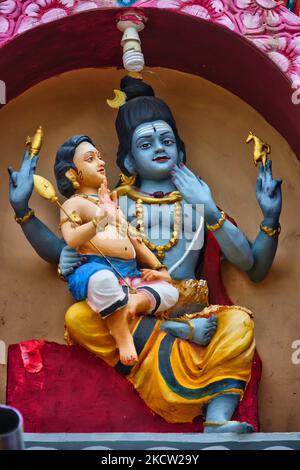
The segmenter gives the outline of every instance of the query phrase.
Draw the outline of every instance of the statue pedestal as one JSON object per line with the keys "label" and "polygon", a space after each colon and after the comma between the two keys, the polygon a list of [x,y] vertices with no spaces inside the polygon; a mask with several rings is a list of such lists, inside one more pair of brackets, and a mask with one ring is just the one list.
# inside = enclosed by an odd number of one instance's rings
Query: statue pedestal
{"label": "statue pedestal", "polygon": [[[101,360],[79,346],[67,346],[55,343],[34,341],[40,344],[37,354],[24,352],[29,350],[32,342],[22,343],[22,348],[17,344],[9,347],[8,360],[7,404],[16,408],[22,413],[24,420],[24,429],[26,433],[143,433],[181,433],[201,433],[203,429],[201,417],[192,423],[171,424],[152,412],[141,399],[129,382]],[[242,401],[233,419],[249,422],[258,432],[257,393],[261,365],[259,359],[255,359],[253,365],[253,374]]]}

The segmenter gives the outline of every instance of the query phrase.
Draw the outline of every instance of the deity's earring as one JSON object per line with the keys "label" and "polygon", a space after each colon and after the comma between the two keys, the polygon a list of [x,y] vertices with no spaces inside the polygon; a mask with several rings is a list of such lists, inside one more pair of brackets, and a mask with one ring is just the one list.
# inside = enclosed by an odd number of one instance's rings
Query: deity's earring
{"label": "deity's earring", "polygon": [[73,172],[69,171],[65,174],[65,175],[68,180],[70,181],[72,185],[75,190],[79,189],[80,185],[78,181],[77,180],[76,176]]}
{"label": "deity's earring", "polygon": [[78,182],[77,180],[76,182],[75,178],[73,182],[72,180],[72,185],[75,190],[78,189],[79,189],[80,185]]}

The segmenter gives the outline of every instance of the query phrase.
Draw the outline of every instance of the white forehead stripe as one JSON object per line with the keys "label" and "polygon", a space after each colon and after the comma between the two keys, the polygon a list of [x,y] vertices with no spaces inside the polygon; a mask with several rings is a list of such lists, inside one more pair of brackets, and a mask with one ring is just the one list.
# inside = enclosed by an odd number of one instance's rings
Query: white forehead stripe
{"label": "white forehead stripe", "polygon": [[136,130],[136,137],[140,137],[143,135],[147,135],[152,134],[155,132],[165,132],[169,131],[173,132],[171,127],[166,123],[162,122],[156,122],[153,124],[146,124],[142,126],[141,127],[141,128]]}

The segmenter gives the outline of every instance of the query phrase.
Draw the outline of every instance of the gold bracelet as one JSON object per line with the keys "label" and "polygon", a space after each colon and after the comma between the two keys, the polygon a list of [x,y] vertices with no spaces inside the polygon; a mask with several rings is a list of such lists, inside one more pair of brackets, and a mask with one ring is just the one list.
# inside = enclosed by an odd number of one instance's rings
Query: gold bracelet
{"label": "gold bracelet", "polygon": [[279,235],[281,231],[281,227],[280,223],[278,223],[278,227],[273,229],[273,228],[266,226],[262,225],[262,222],[260,225],[260,230],[266,234],[267,236],[272,237],[277,236]]}
{"label": "gold bracelet", "polygon": [[92,220],[92,222],[95,228],[97,229],[98,224],[99,220],[97,217],[93,217]]}
{"label": "gold bracelet", "polygon": [[164,265],[160,263],[158,265],[151,269],[155,270],[166,269],[166,270],[168,269],[167,266]]}
{"label": "gold bracelet", "polygon": [[15,216],[15,220],[18,224],[22,225],[29,221],[34,215],[34,211],[31,209],[29,209],[27,213],[22,217],[19,217]]}
{"label": "gold bracelet", "polygon": [[62,274],[61,270],[60,265],[58,265],[57,270],[57,274],[59,278],[60,279],[65,281],[64,276]]}
{"label": "gold bracelet", "polygon": [[221,215],[219,219],[216,224],[212,225],[210,225],[206,224],[208,230],[213,232],[216,231],[221,228],[224,223],[226,219],[226,216],[224,212],[225,211],[221,211]]}
{"label": "gold bracelet", "polygon": [[[107,226],[108,224],[107,218],[105,221],[105,217],[104,217],[97,216],[92,218],[92,222],[94,226],[95,227],[97,232],[103,232]],[[105,225],[102,225],[103,221],[106,222]]]}

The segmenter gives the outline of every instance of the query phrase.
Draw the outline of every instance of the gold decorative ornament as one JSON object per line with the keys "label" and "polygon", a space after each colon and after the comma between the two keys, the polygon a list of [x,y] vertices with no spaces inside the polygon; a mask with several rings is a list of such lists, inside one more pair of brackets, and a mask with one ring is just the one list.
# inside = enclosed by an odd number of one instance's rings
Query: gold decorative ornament
{"label": "gold decorative ornament", "polygon": [[71,183],[74,190],[76,190],[80,188],[80,185],[78,181],[77,180],[76,176],[73,174],[68,174],[70,175],[65,174],[65,176]]}
{"label": "gold decorative ornament", "polygon": [[271,147],[252,132],[250,131],[248,136],[245,142],[248,143],[252,141],[254,142],[253,160],[256,167],[259,162],[261,162],[265,171],[266,168],[266,163],[268,159],[268,155],[269,155],[271,151]]}
{"label": "gold decorative ornament", "polygon": [[[209,301],[208,297],[209,293],[208,285],[206,280],[188,279],[180,280],[176,280],[172,279],[172,284],[179,292],[179,297],[178,301],[181,305],[190,304],[208,305]],[[185,315],[185,318],[191,319],[191,317]]]}
{"label": "gold decorative ornament", "polygon": [[194,333],[195,329],[193,324],[190,320],[183,317],[179,318],[172,318],[174,317],[170,318],[170,321],[175,322],[187,324],[189,327],[189,334],[186,340],[188,341],[192,341],[193,337],[194,337]]}
{"label": "gold decorative ornament", "polygon": [[39,154],[43,141],[43,131],[42,126],[39,126],[39,127],[36,131],[33,137],[28,136],[25,142],[25,144],[28,148],[29,154],[29,158],[30,160],[35,156]]}
{"label": "gold decorative ornament", "polygon": [[142,73],[138,72],[128,72],[127,76],[128,74],[128,76],[136,79],[143,80],[143,78]]}
{"label": "gold decorative ornament", "polygon": [[206,225],[208,230],[213,232],[219,230],[222,226],[224,223],[226,219],[226,215],[225,215],[224,211],[221,211],[221,215],[219,219],[216,224],[211,225],[207,224]]}
{"label": "gold decorative ornament", "polygon": [[119,108],[123,105],[124,105],[127,99],[127,98],[126,94],[122,91],[117,89],[114,89],[115,96],[112,100],[108,99],[106,101],[109,107],[110,106],[112,108]]}
{"label": "gold decorative ornament", "polygon": [[129,177],[122,173],[119,176],[121,183],[115,190],[117,193],[118,197],[123,196],[127,196],[136,202],[140,199],[143,203],[150,204],[169,204],[177,202],[182,200],[181,192],[177,191],[173,191],[168,195],[161,198],[158,198],[140,193],[134,186],[136,179],[135,175]]}
{"label": "gold decorative ornament", "polygon": [[27,213],[22,217],[19,217],[15,216],[15,220],[18,224],[22,225],[29,221],[35,214],[34,211],[35,210],[29,209]]}
{"label": "gold decorative ornament", "polygon": [[82,225],[82,220],[78,212],[74,210],[70,215],[70,216],[65,218],[61,221],[59,225],[59,229],[61,229],[61,226],[65,223],[71,221],[72,223],[71,222],[72,227],[74,227],[78,225]]}
{"label": "gold decorative ornament", "polygon": [[260,230],[266,234],[267,236],[272,237],[277,236],[279,235],[281,231],[281,226],[279,222],[278,227],[273,229],[273,228],[266,226],[264,226],[261,222],[260,226]]}
{"label": "gold decorative ornament", "polygon": [[221,426],[227,424],[240,424],[240,421],[230,420],[225,420],[227,421],[219,422],[209,422],[207,421],[203,423],[204,428],[205,427],[210,426]]}
{"label": "gold decorative ornament", "polygon": [[163,260],[165,256],[165,252],[168,251],[178,243],[179,236],[181,224],[181,204],[179,201],[175,202],[174,217],[174,225],[171,238],[166,244],[162,245],[157,245],[149,241],[145,233],[144,222],[143,201],[140,197],[136,202],[136,213],[137,227],[136,227],[140,234],[144,243],[150,250],[154,252],[159,260]]}
{"label": "gold decorative ornament", "polygon": [[167,266],[160,263],[158,265],[151,269],[159,271],[161,269],[166,269],[166,270],[168,269]]}
{"label": "gold decorative ornament", "polygon": [[65,280],[63,275],[62,274],[60,265],[58,265],[57,270],[57,274],[59,279],[61,280]]}

